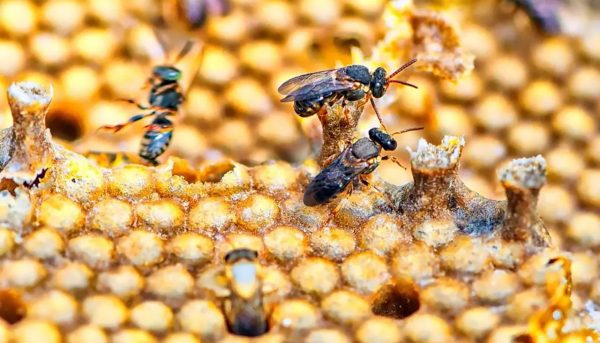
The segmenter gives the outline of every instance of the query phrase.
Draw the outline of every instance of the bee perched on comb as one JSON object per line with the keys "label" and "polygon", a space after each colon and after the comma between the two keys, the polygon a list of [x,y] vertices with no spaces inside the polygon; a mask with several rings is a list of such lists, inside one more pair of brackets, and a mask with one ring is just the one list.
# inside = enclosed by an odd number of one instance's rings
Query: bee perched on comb
{"label": "bee perched on comb", "polygon": [[364,184],[368,184],[362,176],[372,173],[378,166],[381,160],[385,160],[389,159],[401,166],[394,156],[380,156],[382,149],[388,151],[394,151],[397,147],[397,142],[392,136],[396,134],[424,129],[420,127],[418,128],[412,128],[391,134],[385,132],[378,128],[373,128],[369,130],[369,138],[361,138],[346,148],[325,168],[314,178],[310,182],[305,191],[303,201],[306,206],[314,206],[326,203],[342,192],[353,182],[359,181]]}
{"label": "bee perched on comb", "polygon": [[325,70],[298,76],[286,81],[278,88],[278,92],[285,96],[280,102],[294,102],[294,110],[300,117],[307,117],[316,114],[321,115],[321,111],[325,105],[330,105],[341,99],[348,101],[357,101],[368,97],[382,126],[385,127],[372,97],[381,98],[386,93],[388,86],[392,83],[397,83],[416,88],[418,87],[405,81],[393,79],[399,73],[415,63],[417,59],[412,59],[387,76],[385,68],[379,67],[371,73],[366,66],[358,65],[352,65],[336,69]]}

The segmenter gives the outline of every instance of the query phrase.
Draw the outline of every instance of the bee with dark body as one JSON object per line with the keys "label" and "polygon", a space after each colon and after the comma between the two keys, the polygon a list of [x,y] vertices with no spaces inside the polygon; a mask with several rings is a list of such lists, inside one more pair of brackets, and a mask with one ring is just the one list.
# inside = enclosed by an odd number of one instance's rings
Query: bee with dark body
{"label": "bee with dark body", "polygon": [[548,34],[557,34],[561,32],[561,27],[558,15],[559,6],[561,5],[561,0],[509,0],[518,8],[519,8],[525,12],[536,27],[537,27],[542,31]]}
{"label": "bee with dark body", "polygon": [[203,26],[209,16],[222,16],[228,14],[231,7],[228,0],[163,0],[163,12],[165,19],[171,23],[182,23],[189,29],[197,29]]}
{"label": "bee with dark body", "polygon": [[341,99],[348,101],[357,101],[368,97],[380,122],[382,122],[373,98],[381,98],[386,92],[390,83],[397,83],[416,88],[418,88],[414,85],[403,81],[392,79],[399,73],[416,62],[414,58],[387,76],[386,69],[379,67],[371,74],[366,66],[358,65],[352,65],[341,68],[322,71],[297,76],[285,82],[278,88],[278,92],[285,96],[280,102],[294,102],[294,110],[301,118],[323,113],[321,111],[325,105],[330,105]]}
{"label": "bee with dark body", "polygon": [[348,187],[351,183],[359,181],[365,184],[369,184],[362,177],[373,172],[378,166],[381,160],[391,159],[401,166],[395,158],[390,156],[380,156],[382,150],[391,151],[397,149],[397,143],[392,135],[417,130],[423,129],[421,128],[414,128],[408,129],[392,134],[387,133],[377,128],[373,128],[369,130],[369,138],[361,138],[345,149],[326,167],[314,178],[310,182],[305,191],[303,201],[306,206],[314,206],[326,203],[334,198]]}
{"label": "bee with dark body", "polygon": [[[148,79],[148,83],[151,87],[148,100],[149,104],[148,106],[137,103],[135,100],[127,99],[123,100],[136,105],[139,109],[149,112],[138,114],[133,116],[125,123],[112,126],[103,126],[98,129],[108,129],[117,132],[127,126],[145,118],[154,116],[153,121],[146,128],[139,152],[139,156],[152,165],[158,165],[157,158],[167,149],[171,141],[173,134],[173,124],[167,117],[176,115],[180,106],[185,98],[179,84],[182,74],[180,70],[172,65],[160,65],[153,68],[152,76]],[[192,42],[188,41],[178,55],[176,61],[180,59],[188,53],[192,47]]]}
{"label": "bee with dark body", "polygon": [[243,248],[233,250],[226,254],[225,259],[225,275],[228,282],[229,295],[224,301],[223,306],[229,329],[233,334],[253,337],[261,335],[268,331],[267,317],[263,300],[263,288],[262,279],[260,275],[260,266],[258,263],[258,255],[256,251]]}

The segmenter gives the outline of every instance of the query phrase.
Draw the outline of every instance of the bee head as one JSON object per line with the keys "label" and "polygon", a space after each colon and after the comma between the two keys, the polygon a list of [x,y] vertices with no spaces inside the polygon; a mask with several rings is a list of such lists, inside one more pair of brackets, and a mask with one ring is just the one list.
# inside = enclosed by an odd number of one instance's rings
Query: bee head
{"label": "bee head", "polygon": [[162,80],[171,81],[178,81],[181,77],[181,71],[178,69],[172,66],[156,66],[153,70],[153,76]]}
{"label": "bee head", "polygon": [[258,253],[254,250],[243,248],[238,248],[240,249],[235,249],[229,252],[225,255],[225,262],[229,264],[232,264],[244,259],[247,260],[253,261],[257,259],[258,255]]}
{"label": "bee head", "polygon": [[370,83],[370,87],[372,94],[375,98],[379,98],[384,95],[387,87],[386,72],[384,68],[378,67],[374,72]]}
{"label": "bee head", "polygon": [[384,150],[389,151],[395,150],[397,147],[397,143],[395,139],[389,134],[377,128],[373,128],[369,130],[369,135],[370,139],[381,146]]}

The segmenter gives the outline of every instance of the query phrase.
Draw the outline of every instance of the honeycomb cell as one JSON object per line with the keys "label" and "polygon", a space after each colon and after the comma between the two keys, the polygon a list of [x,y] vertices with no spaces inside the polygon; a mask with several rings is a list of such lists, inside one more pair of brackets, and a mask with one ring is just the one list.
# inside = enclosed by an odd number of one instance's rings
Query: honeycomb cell
{"label": "honeycomb cell", "polygon": [[482,244],[479,240],[467,238],[463,236],[456,239],[441,251],[440,254],[441,265],[445,268],[450,270],[469,273],[478,273],[484,269],[490,261],[490,257],[487,251],[482,248]]}
{"label": "honeycomb cell", "polygon": [[34,4],[26,1],[7,0],[0,4],[0,25],[4,31],[14,35],[25,35],[34,32],[38,23],[38,12]]}
{"label": "honeycomb cell", "polygon": [[343,277],[348,284],[359,292],[368,294],[375,291],[388,280],[390,276],[387,269],[385,262],[382,258],[371,252],[368,251],[355,254],[347,258],[343,263],[341,267]]}
{"label": "honeycomb cell", "polygon": [[453,221],[446,220],[426,220],[421,225],[414,228],[413,235],[416,239],[422,241],[428,246],[435,248],[444,246],[453,240],[455,236],[458,232],[458,228]]}
{"label": "honeycomb cell", "polygon": [[110,237],[117,237],[123,235],[131,228],[134,218],[132,206],[127,202],[111,198],[107,198],[96,203],[89,213],[88,216],[88,222],[90,227],[96,230],[98,230]]}
{"label": "honeycomb cell", "polygon": [[364,298],[352,292],[343,290],[338,290],[328,295],[322,300],[321,305],[325,316],[334,321],[343,325],[357,323],[371,315],[371,312],[369,304]]}
{"label": "honeycomb cell", "polygon": [[364,222],[374,215],[378,212],[378,205],[388,205],[383,203],[385,201],[380,193],[375,194],[375,192],[369,190],[369,192],[353,192],[353,194],[341,198],[334,217],[335,222],[339,225],[344,226],[354,226]]}
{"label": "honeycomb cell", "polygon": [[574,65],[576,57],[574,51],[567,40],[560,37],[552,37],[544,40],[534,48],[532,56],[533,64],[538,68],[545,72],[549,73],[554,76],[560,76],[564,75],[570,71]]}
{"label": "honeycomb cell", "polygon": [[332,342],[339,343],[351,343],[350,339],[342,332],[338,330],[334,329],[316,329],[318,330],[313,330],[306,336],[305,341],[307,343],[328,343]]}
{"label": "honeycomb cell", "polygon": [[304,330],[313,328],[318,325],[320,319],[320,315],[317,309],[307,301],[294,299],[292,300],[286,300],[278,304],[273,311],[270,319],[272,327],[284,327],[293,330]]}
{"label": "honeycomb cell", "polygon": [[56,290],[52,290],[34,299],[29,305],[27,309],[27,316],[38,319],[50,321],[58,325],[68,325],[74,323],[78,314],[78,305],[76,300],[70,295],[61,291]]}
{"label": "honeycomb cell", "polygon": [[195,335],[189,333],[177,332],[178,333],[174,333],[167,335],[163,341],[165,343],[200,343],[200,340],[194,336]]}
{"label": "honeycomb cell", "polygon": [[144,231],[131,231],[128,235],[121,238],[117,244],[117,251],[130,263],[136,266],[143,266],[150,267],[162,261],[163,257],[163,242],[158,236],[152,233]]}
{"label": "honeycomb cell", "polygon": [[[528,82],[529,72],[524,62],[518,56],[512,55],[498,55],[490,60],[485,69],[485,73],[488,79],[502,88],[508,90],[521,89]],[[512,71],[509,73],[505,72],[508,70]]]}
{"label": "honeycomb cell", "polygon": [[225,318],[224,318],[221,310],[212,302],[204,300],[190,300],[183,305],[177,315],[177,321],[183,330],[200,336],[202,340],[215,340],[224,336],[226,329]]}
{"label": "honeycomb cell", "polygon": [[94,268],[103,268],[109,265],[112,261],[114,257],[114,245],[112,241],[104,237],[97,235],[84,235],[71,239],[68,243],[68,248],[69,254]]}
{"label": "honeycomb cell", "polygon": [[0,256],[4,256],[12,250],[14,246],[14,233],[11,231],[7,229],[1,228],[0,231]]}
{"label": "honeycomb cell", "polygon": [[239,62],[231,52],[221,47],[209,45],[205,48],[204,53],[203,62],[198,72],[200,77],[213,84],[220,85],[225,85],[239,75]]}
{"label": "honeycomb cell", "polygon": [[82,310],[89,323],[107,329],[118,329],[129,317],[128,309],[124,303],[119,298],[109,295],[93,295],[84,299],[82,303]]}
{"label": "honeycomb cell", "polygon": [[401,332],[396,322],[388,318],[380,317],[376,317],[365,320],[359,327],[356,332],[356,338],[359,343],[397,343],[402,341],[402,337]]}
{"label": "honeycomb cell", "polygon": [[127,299],[138,295],[145,285],[145,279],[140,275],[136,269],[131,266],[123,265],[114,270],[103,272],[98,277],[98,283],[97,287],[101,290],[107,291],[111,294],[115,295],[124,299]]}
{"label": "honeycomb cell", "polygon": [[477,101],[473,109],[473,112],[476,123],[487,131],[494,132],[502,130],[508,127],[517,121],[518,115],[514,105],[507,97],[499,93],[487,93]]}
{"label": "honeycomb cell", "polygon": [[593,100],[600,97],[600,70],[594,67],[583,65],[585,66],[578,67],[568,78],[567,84],[570,94],[575,97],[582,100]]}
{"label": "honeycomb cell", "polygon": [[508,303],[506,313],[508,317],[516,322],[525,322],[533,313],[545,307],[546,302],[546,298],[544,293],[539,289],[532,288],[530,289],[524,290],[512,296]]}
{"label": "honeycomb cell", "polygon": [[158,297],[170,299],[182,299],[191,293],[194,283],[194,279],[183,266],[178,264],[179,265],[168,266],[157,270],[148,277],[147,280],[146,289],[149,293]]}
{"label": "honeycomb cell", "polygon": [[150,194],[153,190],[153,184],[152,175],[149,169],[143,166],[130,164],[119,168],[113,169],[108,179],[108,190],[111,195],[124,199],[137,198],[141,198]]}
{"label": "honeycomb cell", "polygon": [[165,331],[171,327],[173,320],[173,314],[170,308],[164,304],[158,301],[144,301],[131,309],[131,322],[141,329],[156,332],[161,332]]}
{"label": "honeycomb cell", "polygon": [[236,218],[235,213],[229,204],[221,199],[214,197],[209,197],[200,200],[189,212],[189,227],[191,230],[212,233],[222,231],[235,222]]}
{"label": "honeycomb cell", "polygon": [[56,326],[47,321],[32,319],[27,319],[20,322],[12,329],[12,338],[15,343],[27,343],[38,342],[59,343],[62,341],[60,332]]}
{"label": "honeycomb cell", "polygon": [[249,231],[261,231],[270,226],[275,222],[279,216],[280,210],[276,201],[270,197],[258,194],[253,194],[239,204],[240,210],[238,220],[238,225]]}
{"label": "honeycomb cell", "polygon": [[447,323],[441,318],[435,315],[429,314],[416,314],[406,319],[403,330],[407,338],[414,342],[427,342],[432,343],[439,342],[439,343],[452,341],[452,334],[451,329]]}
{"label": "honeycomb cell", "polygon": [[58,257],[61,255],[65,248],[65,244],[60,235],[55,230],[47,228],[42,228],[35,231],[26,237],[25,238],[23,246],[28,253],[34,257],[41,259],[46,259]]}
{"label": "honeycomb cell", "polygon": [[549,129],[540,122],[527,121],[523,121],[514,125],[509,129],[507,139],[508,144],[520,154],[523,155],[532,155],[540,153],[546,150],[550,143],[550,134]]}
{"label": "honeycomb cell", "polygon": [[586,141],[592,138],[596,132],[596,125],[594,117],[583,107],[571,105],[572,106],[566,106],[560,109],[552,118],[552,127],[557,133],[567,139]]}
{"label": "honeycomb cell", "polygon": [[586,252],[574,253],[571,259],[572,259],[572,263],[571,268],[573,285],[576,287],[585,287],[590,285],[593,281],[597,279],[598,275],[598,265],[597,258],[589,253]]}
{"label": "honeycomb cell", "polygon": [[493,169],[500,161],[506,157],[507,149],[503,141],[491,135],[481,135],[473,138],[468,146],[465,147],[463,154],[463,160],[470,166],[477,169]]}
{"label": "honeycomb cell", "polygon": [[88,288],[90,283],[90,279],[95,275],[89,267],[82,263],[78,262],[70,262],[58,268],[53,273],[51,283],[54,287],[70,292],[79,292]]}
{"label": "honeycomb cell", "polygon": [[0,274],[0,279],[6,280],[9,286],[26,288],[35,286],[47,276],[47,270],[41,263],[36,260],[30,259],[22,259],[18,260],[8,260],[4,261]]}
{"label": "honeycomb cell", "polygon": [[321,295],[331,292],[337,285],[340,278],[337,266],[333,263],[327,260],[320,258],[307,258],[294,267],[291,272],[291,278],[301,290],[307,293]]}
{"label": "honeycomb cell", "polygon": [[581,211],[574,214],[567,224],[566,233],[569,238],[575,241],[579,245],[583,247],[594,247],[600,245],[600,233],[598,229],[600,226],[600,217],[596,213]]}
{"label": "honeycomb cell", "polygon": [[439,135],[448,134],[446,135],[465,136],[471,136],[474,130],[468,114],[462,107],[453,105],[441,105],[436,107],[433,114],[434,128]]}
{"label": "honeycomb cell", "polygon": [[442,93],[447,97],[454,100],[465,101],[470,101],[475,99],[479,97],[483,91],[483,82],[480,78],[475,72],[470,74],[466,75],[457,82],[455,83],[451,81],[443,81],[440,86]]}
{"label": "honeycomb cell", "polygon": [[108,338],[106,334],[103,329],[98,326],[89,324],[80,326],[68,334],[67,339],[67,343],[108,343]]}
{"label": "honeycomb cell", "polygon": [[542,189],[539,196],[537,209],[541,216],[546,222],[550,223],[565,222],[575,213],[576,205],[576,200],[573,194],[566,189],[566,188],[556,184],[549,184]]}
{"label": "honeycomb cell", "polygon": [[596,207],[600,207],[600,169],[587,169],[582,172],[581,176],[577,182],[576,189],[577,187],[577,193],[581,201],[589,205]]}
{"label": "honeycomb cell", "polygon": [[[325,25],[332,24],[341,16],[342,8],[340,2],[333,0],[320,1],[312,0],[304,0],[300,1],[298,10],[303,17],[318,25]],[[319,8],[319,11],[315,11],[314,8]]]}
{"label": "honeycomb cell", "polygon": [[408,230],[402,227],[399,221],[394,216],[387,214],[379,214],[372,217],[365,223],[360,231],[360,243],[362,247],[375,252],[380,255],[384,256],[390,253],[400,245],[408,243],[413,239]]}
{"label": "honeycomb cell", "polygon": [[276,193],[293,189],[298,177],[298,174],[288,163],[275,162],[266,164],[253,168],[253,172],[252,175],[255,187],[270,193]]}
{"label": "honeycomb cell", "polygon": [[484,307],[474,307],[466,310],[459,315],[456,320],[456,325],[459,330],[470,338],[473,339],[481,339],[487,334],[495,328],[496,328],[500,321],[500,316],[492,311],[491,309]]}
{"label": "honeycomb cell", "polygon": [[529,114],[535,117],[545,117],[559,109],[562,104],[562,94],[557,85],[548,80],[536,80],[527,85],[520,95],[520,104]]}
{"label": "honeycomb cell", "polygon": [[466,307],[469,301],[469,290],[467,286],[459,281],[448,278],[439,278],[422,289],[420,293],[420,298],[423,303],[430,307],[438,310],[444,313],[456,313]]}
{"label": "honeycomb cell", "polygon": [[403,246],[399,247],[398,252],[392,257],[392,274],[397,277],[401,277],[408,276],[416,281],[431,277],[437,268],[437,262],[432,250],[423,243],[417,242],[410,246]]}
{"label": "honeycomb cell", "polygon": [[56,31],[63,34],[67,34],[78,29],[83,22],[85,17],[85,9],[83,4],[76,0],[50,0],[43,3],[41,7],[41,20]]}
{"label": "honeycomb cell", "polygon": [[[267,113],[272,110],[273,106],[271,98],[258,81],[254,79],[243,77],[228,85],[224,95],[226,103],[238,113],[245,116],[258,116],[264,113]],[[259,60],[258,62],[262,64]]]}
{"label": "honeycomb cell", "polygon": [[160,200],[141,203],[136,206],[137,223],[143,227],[147,227],[151,230],[164,235],[169,235],[175,232],[181,231],[184,223],[184,213],[180,206],[176,202],[169,200]]}
{"label": "honeycomb cell", "polygon": [[77,203],[60,194],[54,194],[43,201],[39,208],[38,219],[41,225],[55,229],[66,234],[74,232],[80,229],[84,223],[84,215],[82,210]]}
{"label": "honeycomb cell", "polygon": [[280,34],[293,28],[296,23],[296,15],[294,6],[286,1],[276,0],[266,0],[268,1],[263,1],[257,4],[255,15],[259,23],[271,32]]}
{"label": "honeycomb cell", "polygon": [[305,236],[299,229],[289,226],[280,226],[267,233],[264,237],[264,244],[269,252],[280,261],[285,262],[294,260],[304,255],[306,248]]}
{"label": "honeycomb cell", "polygon": [[518,277],[513,272],[502,270],[491,270],[484,273],[477,279],[473,282],[473,289],[476,295],[481,301],[491,303],[501,303],[516,293],[520,285]]}
{"label": "honeycomb cell", "polygon": [[166,246],[166,251],[178,259],[177,260],[187,265],[194,266],[200,266],[210,261],[214,254],[214,245],[211,239],[203,235],[195,233],[185,233],[171,239]]}
{"label": "honeycomb cell", "polygon": [[116,343],[158,343],[158,340],[152,336],[149,332],[137,329],[126,328],[119,331],[113,334],[111,338],[111,342]]}

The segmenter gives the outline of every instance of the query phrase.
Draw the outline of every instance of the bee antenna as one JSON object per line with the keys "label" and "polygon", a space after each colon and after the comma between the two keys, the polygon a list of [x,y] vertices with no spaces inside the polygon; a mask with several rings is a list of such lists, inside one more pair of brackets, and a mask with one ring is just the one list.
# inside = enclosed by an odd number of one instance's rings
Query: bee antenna
{"label": "bee antenna", "polygon": [[416,60],[418,59],[414,58],[409,61],[390,74],[387,78],[388,83],[389,82],[393,81],[391,79],[399,73],[410,66],[416,62],[418,61]]}
{"label": "bee antenna", "polygon": [[190,52],[194,44],[195,43],[191,40],[187,40],[182,49],[177,56],[173,63],[174,64],[175,64],[181,60],[184,56]]}
{"label": "bee antenna", "polygon": [[413,88],[417,89],[419,88],[415,85],[404,81],[398,80],[389,80],[386,82],[391,83],[397,83],[405,85]]}
{"label": "bee antenna", "polygon": [[408,132],[422,130],[425,128],[423,127],[413,127],[415,128],[410,128],[395,132],[391,134],[392,136]]}

